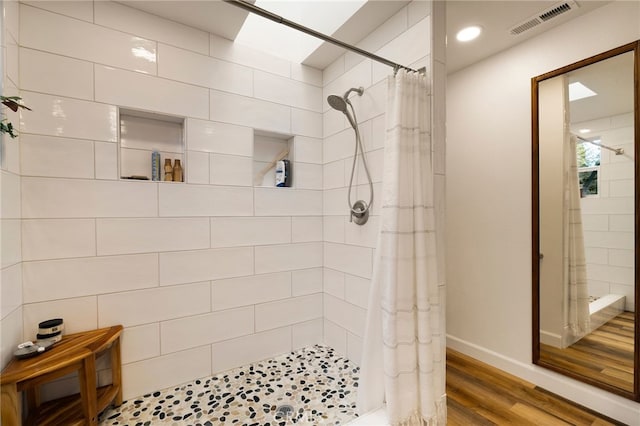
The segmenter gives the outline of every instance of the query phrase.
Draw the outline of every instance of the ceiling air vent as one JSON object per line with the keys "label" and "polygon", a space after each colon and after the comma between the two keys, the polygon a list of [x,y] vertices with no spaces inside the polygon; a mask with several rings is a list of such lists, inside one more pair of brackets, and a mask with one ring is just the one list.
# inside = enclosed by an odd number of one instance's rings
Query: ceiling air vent
{"label": "ceiling air vent", "polygon": [[568,0],[559,3],[530,17],[509,29],[510,35],[518,35],[553,19],[570,11],[579,7],[577,3],[572,0]]}

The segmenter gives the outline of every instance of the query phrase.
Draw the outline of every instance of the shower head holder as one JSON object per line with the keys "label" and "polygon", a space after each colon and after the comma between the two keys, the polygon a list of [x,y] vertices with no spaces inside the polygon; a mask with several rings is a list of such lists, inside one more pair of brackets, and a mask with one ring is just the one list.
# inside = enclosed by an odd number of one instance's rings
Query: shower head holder
{"label": "shower head holder", "polygon": [[346,101],[351,92],[355,92],[360,96],[362,96],[364,92],[364,88],[361,86],[362,87],[355,88],[351,88],[346,91],[343,96],[343,99]]}
{"label": "shower head holder", "polygon": [[366,202],[362,200],[358,200],[352,205],[350,213],[350,222],[354,222],[358,225],[363,225],[367,223],[369,216],[369,207]]}

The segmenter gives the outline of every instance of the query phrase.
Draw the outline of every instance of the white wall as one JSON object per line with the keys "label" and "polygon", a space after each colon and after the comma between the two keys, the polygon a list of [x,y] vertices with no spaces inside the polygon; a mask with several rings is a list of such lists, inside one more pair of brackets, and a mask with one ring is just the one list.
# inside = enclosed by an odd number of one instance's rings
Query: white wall
{"label": "white wall", "polygon": [[[22,267],[21,244],[21,191],[19,137],[15,139],[3,134],[0,149],[1,162],[0,179],[0,237],[1,241],[0,256],[1,265],[0,278],[0,368],[4,368],[11,358],[16,345],[22,341]],[[0,71],[1,93],[5,96],[18,96],[18,42],[19,32],[18,3],[4,0],[0,5],[0,31],[2,55],[0,62]],[[19,115],[2,106],[2,115],[17,128],[19,124]]]}
{"label": "white wall", "polygon": [[448,76],[447,120],[447,330],[451,346],[513,373],[607,415],[631,424],[637,423],[640,404],[623,399],[532,365],[531,330],[531,109],[530,86],[532,77],[640,38],[640,5],[636,2],[614,2],[474,65]]}
{"label": "white wall", "polygon": [[[324,70],[323,99],[332,94],[341,95],[351,87],[365,87],[362,98],[352,94],[351,99],[355,108],[368,164],[374,184],[374,201],[369,221],[363,227],[350,222],[347,195],[355,145],[355,134],[344,115],[323,103],[324,119],[324,274],[324,338],[326,343],[359,364],[377,235],[379,227],[384,145],[386,92],[387,88],[386,77],[393,71],[388,67],[348,52]],[[364,39],[359,46],[392,60],[416,68],[426,66],[428,75],[432,81],[432,146],[435,151],[434,162],[436,173],[436,205],[440,206],[439,223],[444,223],[444,116],[434,111],[444,112],[444,4],[422,1],[413,1]],[[370,196],[365,173],[359,160],[351,200],[363,199],[368,202]],[[440,257],[440,282],[444,282],[444,256]],[[443,232],[438,235],[442,244]]]}
{"label": "white wall", "polygon": [[[322,72],[266,55],[215,36],[114,3],[102,2],[39,2],[20,5],[20,89],[26,103],[34,110],[21,115],[22,155],[22,202],[20,206],[20,178],[9,170],[3,173],[4,197],[15,194],[13,209],[3,210],[3,226],[22,216],[22,262],[24,297],[23,338],[33,338],[40,320],[63,316],[68,333],[123,323],[123,378],[125,399],[321,341],[323,329],[322,292]],[[186,117],[185,183],[141,182],[118,180],[118,106]],[[254,129],[293,137],[293,166],[299,177],[292,188],[252,187]]]}
{"label": "white wall", "polygon": [[563,271],[564,259],[564,234],[562,228],[564,220],[564,186],[558,183],[564,181],[564,154],[565,116],[567,96],[565,82],[562,76],[540,82],[538,87],[540,111],[539,142],[538,146],[540,170],[539,177],[540,211],[539,215],[540,227],[540,251],[544,256],[540,263],[540,339],[542,343],[563,347],[566,312],[566,303],[556,303],[565,299],[565,275]]}

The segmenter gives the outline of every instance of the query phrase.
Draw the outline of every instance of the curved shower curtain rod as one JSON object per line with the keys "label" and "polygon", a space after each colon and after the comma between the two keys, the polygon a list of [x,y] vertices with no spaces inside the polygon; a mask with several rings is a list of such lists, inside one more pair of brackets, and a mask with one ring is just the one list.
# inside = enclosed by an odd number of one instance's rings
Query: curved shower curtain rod
{"label": "curved shower curtain rod", "polygon": [[577,139],[583,142],[592,144],[608,150],[613,151],[616,155],[620,155],[624,154],[624,149],[622,148],[613,148],[608,146],[579,136],[573,133],[572,133]]}
{"label": "curved shower curtain rod", "polygon": [[411,68],[394,62],[352,45],[319,32],[284,18],[265,9],[263,9],[245,0],[222,0],[225,2],[234,6],[241,8],[275,22],[289,27],[343,48],[354,52],[394,68],[394,75],[398,70],[403,69],[413,72],[426,73],[426,67],[415,70]]}

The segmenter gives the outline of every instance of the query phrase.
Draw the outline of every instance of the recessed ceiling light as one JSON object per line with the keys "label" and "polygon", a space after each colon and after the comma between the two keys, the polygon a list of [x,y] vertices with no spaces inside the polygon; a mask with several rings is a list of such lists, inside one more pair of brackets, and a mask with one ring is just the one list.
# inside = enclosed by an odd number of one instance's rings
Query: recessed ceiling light
{"label": "recessed ceiling light", "polygon": [[480,34],[482,30],[480,26],[469,26],[459,31],[456,35],[457,40],[463,42],[467,42],[476,39]]}
{"label": "recessed ceiling light", "polygon": [[569,100],[570,102],[581,99],[594,96],[598,94],[580,82],[575,82],[568,85],[569,93]]}
{"label": "recessed ceiling light", "polygon": [[591,131],[591,129],[583,128],[584,129],[579,129],[579,133],[583,134],[590,133]]}

